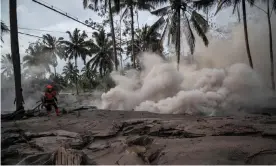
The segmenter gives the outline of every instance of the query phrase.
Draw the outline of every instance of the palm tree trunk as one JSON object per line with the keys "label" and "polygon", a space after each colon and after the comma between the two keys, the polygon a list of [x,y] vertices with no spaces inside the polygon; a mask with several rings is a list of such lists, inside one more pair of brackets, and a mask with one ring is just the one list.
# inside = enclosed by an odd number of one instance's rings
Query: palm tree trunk
{"label": "palm tree trunk", "polygon": [[[78,80],[76,76],[75,80],[76,84],[76,90],[77,96],[79,94],[78,91]],[[77,55],[75,58],[75,63],[76,69],[78,67],[77,64]]]}
{"label": "palm tree trunk", "polygon": [[130,8],[131,14],[131,33],[132,37],[131,41],[132,47],[132,56],[133,64],[133,68],[136,69],[136,58],[134,52],[134,16],[133,11],[133,7],[131,4]]}
{"label": "palm tree trunk", "polygon": [[111,0],[108,0],[109,6],[109,14],[110,20],[111,32],[112,36],[113,48],[114,60],[115,66],[115,70],[118,71],[118,61],[117,56],[116,45],[115,32],[114,28],[113,15],[111,10],[112,8],[111,4]]}
{"label": "palm tree trunk", "polygon": [[209,23],[209,10],[207,6],[206,11],[206,19],[208,25]]}
{"label": "palm tree trunk", "polygon": [[16,110],[18,110],[22,108],[23,106],[23,98],[21,84],[21,74],[20,57],[19,53],[18,34],[17,15],[17,10],[16,12],[17,6],[17,1],[15,0],[11,0],[9,1],[10,19],[10,27],[11,43],[11,47],[12,57],[14,72],[15,87],[16,103]]}
{"label": "palm tree trunk", "polygon": [[247,23],[246,11],[246,7],[245,0],[242,0],[242,5],[243,19],[244,27],[245,41],[247,53],[249,61],[249,63],[252,69],[253,69],[253,64],[251,55],[250,50],[248,38]]}
{"label": "palm tree trunk", "polygon": [[138,29],[140,29],[139,26],[139,19],[138,10],[137,13],[136,17],[137,21]]}
{"label": "palm tree trunk", "polygon": [[54,65],[54,75],[56,78],[56,67]]}
{"label": "palm tree trunk", "polygon": [[120,58],[121,62],[120,60],[121,65],[120,63],[122,69],[123,69],[123,65],[122,52],[122,47],[121,49],[122,45],[122,41],[121,43],[122,38],[121,37],[122,35],[121,28],[122,30],[121,25],[121,13],[120,15]]}
{"label": "palm tree trunk", "polygon": [[177,71],[179,71],[180,56],[180,39],[181,41],[180,32],[180,9],[178,9],[177,14],[177,23],[176,38],[176,45],[177,59]]}
{"label": "palm tree trunk", "polygon": [[241,20],[240,15],[240,7],[241,6],[237,5],[237,10],[238,18],[239,24]]}
{"label": "palm tree trunk", "polygon": [[267,16],[268,20],[269,34],[269,40],[270,44],[269,42],[270,48],[270,57],[271,69],[271,73],[270,71],[271,77],[272,89],[275,90],[275,86],[274,73],[274,64],[273,49],[273,44],[272,35],[271,24],[270,9],[270,1],[268,1],[267,4]]}

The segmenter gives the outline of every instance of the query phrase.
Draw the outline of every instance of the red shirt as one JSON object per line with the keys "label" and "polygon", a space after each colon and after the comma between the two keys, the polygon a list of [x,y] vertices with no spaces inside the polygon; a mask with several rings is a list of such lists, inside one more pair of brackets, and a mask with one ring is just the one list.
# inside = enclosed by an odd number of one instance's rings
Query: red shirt
{"label": "red shirt", "polygon": [[56,92],[54,91],[48,92],[50,91],[46,91],[45,94],[45,99],[48,100],[54,100],[55,96],[56,96]]}

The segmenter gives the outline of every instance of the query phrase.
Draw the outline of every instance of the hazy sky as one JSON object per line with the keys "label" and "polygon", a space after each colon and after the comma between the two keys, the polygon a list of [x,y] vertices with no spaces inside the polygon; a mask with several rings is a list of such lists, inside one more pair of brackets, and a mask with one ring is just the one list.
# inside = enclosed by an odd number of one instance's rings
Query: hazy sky
{"label": "hazy sky", "polygon": [[[54,36],[59,37],[64,37],[66,40],[69,36],[64,32],[68,31],[72,31],[76,28],[83,30],[85,30],[90,37],[92,31],[91,29],[81,24],[59,14],[40,5],[36,3],[31,0],[17,0],[18,21],[19,31],[39,36],[42,36],[42,34],[48,33]],[[64,11],[84,22],[87,19],[91,18],[95,21],[100,21],[101,19],[98,15],[89,9],[85,10],[83,9],[82,0],[47,0],[47,3]],[[212,20],[219,26],[226,26],[232,21],[236,20],[236,16],[230,16],[229,10],[225,10]],[[37,38],[19,34],[19,39],[20,51],[21,57],[25,55],[25,51],[28,46],[30,42],[34,42]],[[9,26],[9,0],[1,0],[1,19]],[[140,26],[143,24],[152,24],[158,17],[153,16],[148,12],[139,12],[139,22]],[[4,42],[2,45],[1,54],[10,53],[10,38],[9,33],[3,36]],[[32,30],[25,30],[19,28],[26,28],[46,30],[53,31],[62,31],[60,32],[44,32]],[[61,73],[62,68],[65,63],[64,61],[60,61],[57,71]],[[78,63],[81,67],[83,63],[81,59],[79,59]],[[44,2],[39,0],[37,1]]]}

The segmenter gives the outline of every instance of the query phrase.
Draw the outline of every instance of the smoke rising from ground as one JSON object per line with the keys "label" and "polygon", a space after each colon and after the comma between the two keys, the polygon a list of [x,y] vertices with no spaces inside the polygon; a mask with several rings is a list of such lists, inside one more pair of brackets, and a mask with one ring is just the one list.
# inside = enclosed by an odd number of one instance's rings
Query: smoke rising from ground
{"label": "smoke rising from ground", "polygon": [[[142,58],[144,69],[141,74],[134,71],[129,71],[124,77],[113,72],[112,76],[117,86],[106,93],[102,94],[102,108],[107,109],[117,109],[141,111],[148,111],[158,113],[180,113],[199,114],[214,115],[226,112],[234,112],[243,108],[252,109],[255,107],[261,107],[270,103],[266,103],[273,95],[269,87],[271,83],[270,80],[270,68],[268,34],[266,18],[257,24],[249,23],[249,38],[251,51],[255,70],[252,70],[248,65],[248,60],[245,48],[243,29],[242,24],[233,28],[232,37],[226,40],[211,38],[209,37],[210,43],[209,47],[205,48],[198,37],[197,42],[195,56],[196,64],[188,64],[183,55],[180,66],[180,72],[176,71],[176,64],[174,59],[169,62],[163,62],[158,56],[151,53],[143,53]],[[272,20],[272,29],[275,29],[276,21]],[[274,39],[274,50],[276,50],[276,42]],[[275,32],[273,38],[276,39]],[[184,49],[189,47],[184,45]]]}

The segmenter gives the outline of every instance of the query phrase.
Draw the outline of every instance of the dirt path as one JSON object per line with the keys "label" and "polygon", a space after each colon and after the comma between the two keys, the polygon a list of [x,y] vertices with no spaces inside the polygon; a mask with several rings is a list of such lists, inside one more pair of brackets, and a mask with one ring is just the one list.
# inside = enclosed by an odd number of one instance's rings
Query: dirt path
{"label": "dirt path", "polygon": [[162,115],[145,112],[90,110],[85,111],[81,111],[81,115],[69,114],[57,118],[54,114],[49,118],[45,117],[35,118],[13,122],[2,122],[1,155],[2,164],[15,164],[24,159],[23,164],[42,164],[46,162],[51,165],[50,154],[56,151],[58,147],[62,146],[80,151],[86,157],[85,164],[138,164],[249,164],[276,164],[276,116],[267,116],[253,115],[242,117],[204,117],[184,115]]}

